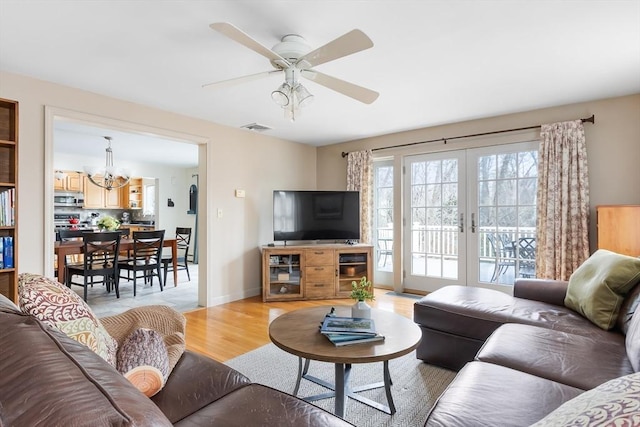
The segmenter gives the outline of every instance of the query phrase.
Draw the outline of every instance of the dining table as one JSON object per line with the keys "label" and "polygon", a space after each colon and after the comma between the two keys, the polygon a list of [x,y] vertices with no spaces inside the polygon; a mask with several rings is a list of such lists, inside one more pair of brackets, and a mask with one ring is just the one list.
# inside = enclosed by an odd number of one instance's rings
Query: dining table
{"label": "dining table", "polygon": [[[68,241],[56,241],[54,247],[54,253],[58,256],[58,260],[63,260],[67,255],[82,254],[84,244],[82,240],[70,240]],[[174,238],[163,239],[163,247],[167,247],[171,248],[174,286],[177,286],[178,257],[177,250],[177,240]],[[134,240],[131,238],[123,238],[120,239],[120,250],[123,251],[133,250],[133,246]],[[57,275],[59,283],[65,283],[65,273],[64,262],[57,262]]]}

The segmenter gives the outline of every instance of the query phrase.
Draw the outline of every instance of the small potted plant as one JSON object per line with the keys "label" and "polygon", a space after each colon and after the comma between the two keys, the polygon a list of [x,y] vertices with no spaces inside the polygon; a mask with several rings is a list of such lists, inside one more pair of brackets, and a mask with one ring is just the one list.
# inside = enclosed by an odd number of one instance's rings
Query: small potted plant
{"label": "small potted plant", "polygon": [[375,298],[370,280],[369,282],[366,276],[363,276],[360,280],[360,282],[352,281],[352,289],[350,295],[356,302],[352,307],[352,317],[357,318],[371,318],[371,308],[366,302],[366,300],[374,300]]}
{"label": "small potted plant", "polygon": [[113,217],[109,216],[102,216],[97,223],[97,225],[101,231],[113,231],[117,230],[120,225],[119,221]]}

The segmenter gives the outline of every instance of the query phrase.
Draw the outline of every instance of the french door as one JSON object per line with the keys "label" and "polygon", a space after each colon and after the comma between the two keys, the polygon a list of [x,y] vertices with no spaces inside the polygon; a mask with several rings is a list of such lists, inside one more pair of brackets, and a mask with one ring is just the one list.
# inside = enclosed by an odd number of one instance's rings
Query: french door
{"label": "french door", "polygon": [[446,285],[455,284],[488,287],[510,292],[515,277],[535,277],[535,209],[537,182],[537,142],[531,142],[421,155],[407,156],[404,162],[404,260],[403,264],[404,288],[430,292]]}

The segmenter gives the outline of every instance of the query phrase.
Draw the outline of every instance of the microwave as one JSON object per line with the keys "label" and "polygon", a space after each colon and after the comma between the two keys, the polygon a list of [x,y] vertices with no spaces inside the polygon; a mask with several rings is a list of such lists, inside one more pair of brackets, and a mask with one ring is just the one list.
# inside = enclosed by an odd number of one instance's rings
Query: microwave
{"label": "microwave", "polygon": [[84,193],[64,192],[54,192],[54,207],[83,207],[84,201]]}

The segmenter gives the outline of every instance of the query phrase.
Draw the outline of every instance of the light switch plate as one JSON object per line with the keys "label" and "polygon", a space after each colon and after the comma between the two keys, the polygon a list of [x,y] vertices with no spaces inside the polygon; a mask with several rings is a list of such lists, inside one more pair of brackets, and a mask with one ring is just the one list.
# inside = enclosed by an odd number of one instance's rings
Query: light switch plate
{"label": "light switch plate", "polygon": [[240,189],[236,189],[235,192],[235,197],[240,198],[244,198],[245,196],[245,190]]}

